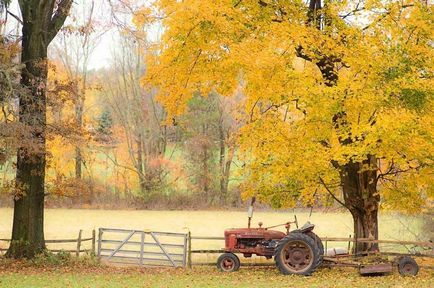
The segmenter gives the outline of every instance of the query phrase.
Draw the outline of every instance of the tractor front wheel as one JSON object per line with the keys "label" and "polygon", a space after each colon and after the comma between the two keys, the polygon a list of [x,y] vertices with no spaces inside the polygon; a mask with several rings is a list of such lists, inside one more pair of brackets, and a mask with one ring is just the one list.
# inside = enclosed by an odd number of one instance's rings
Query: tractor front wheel
{"label": "tractor front wheel", "polygon": [[307,235],[302,233],[291,233],[279,241],[275,253],[275,258],[276,264],[282,274],[289,275],[289,274],[310,275],[320,264],[321,259],[320,250],[314,239]]}
{"label": "tractor front wheel", "polygon": [[240,267],[240,262],[239,258],[234,254],[232,253],[224,253],[218,258],[217,262],[217,266],[220,271],[227,272],[232,272],[237,271]]}

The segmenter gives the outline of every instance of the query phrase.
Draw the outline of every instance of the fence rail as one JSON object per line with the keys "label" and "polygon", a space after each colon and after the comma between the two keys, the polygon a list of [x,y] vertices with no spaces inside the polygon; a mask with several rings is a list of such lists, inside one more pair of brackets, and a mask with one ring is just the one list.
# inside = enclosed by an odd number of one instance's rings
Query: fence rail
{"label": "fence rail", "polygon": [[[77,238],[67,239],[49,239],[45,240],[46,245],[47,244],[59,244],[72,243],[76,243],[76,248],[74,249],[49,249],[47,250],[55,253],[62,252],[74,253],[77,257],[82,253],[95,253],[96,251],[96,235],[95,230],[92,230],[92,237],[84,238],[82,236],[83,230],[79,230],[78,236]],[[84,242],[91,242],[91,247],[87,249],[83,249],[83,246]],[[11,239],[0,239],[0,241],[7,242],[11,242]],[[5,248],[0,248],[0,252],[5,251],[9,250]]]}

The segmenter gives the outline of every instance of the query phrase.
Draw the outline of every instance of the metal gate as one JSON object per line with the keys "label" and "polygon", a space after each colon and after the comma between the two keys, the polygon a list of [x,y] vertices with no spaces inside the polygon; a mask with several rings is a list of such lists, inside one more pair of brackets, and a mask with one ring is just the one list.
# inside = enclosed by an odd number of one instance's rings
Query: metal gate
{"label": "metal gate", "polygon": [[98,256],[100,259],[114,263],[135,265],[150,266],[186,267],[187,255],[187,240],[188,234],[165,232],[155,232],[136,230],[117,229],[107,228],[100,228],[98,240]]}

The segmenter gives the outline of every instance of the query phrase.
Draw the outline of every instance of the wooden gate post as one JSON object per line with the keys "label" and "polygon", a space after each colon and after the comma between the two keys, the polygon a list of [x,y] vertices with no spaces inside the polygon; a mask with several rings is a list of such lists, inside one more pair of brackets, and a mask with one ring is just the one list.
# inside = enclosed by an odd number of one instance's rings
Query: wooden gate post
{"label": "wooden gate post", "polygon": [[82,230],[80,228],[78,237],[77,242],[76,256],[79,257],[81,245],[82,234]]}
{"label": "wooden gate post", "polygon": [[103,229],[101,228],[99,228],[98,241],[98,247],[97,256],[100,257],[101,255],[101,247],[102,241]]}
{"label": "wooden gate post", "polygon": [[191,241],[191,231],[189,231],[188,234],[187,238],[188,242],[188,252],[187,265],[190,270],[192,267],[192,254],[191,250],[192,252],[191,246],[192,248]]}
{"label": "wooden gate post", "polygon": [[94,257],[95,254],[96,255],[95,247],[96,239],[96,233],[94,228],[92,231],[92,244],[91,251]]}
{"label": "wooden gate post", "polygon": [[144,250],[145,234],[144,230],[143,232],[142,230],[141,234],[140,251],[140,265],[143,266]]}

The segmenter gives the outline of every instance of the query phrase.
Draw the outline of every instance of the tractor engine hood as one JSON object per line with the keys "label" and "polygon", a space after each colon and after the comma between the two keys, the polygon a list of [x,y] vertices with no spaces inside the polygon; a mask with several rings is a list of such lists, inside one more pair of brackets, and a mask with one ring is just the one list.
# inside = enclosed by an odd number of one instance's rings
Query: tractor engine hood
{"label": "tractor engine hood", "polygon": [[226,238],[230,235],[235,235],[236,238],[240,239],[244,238],[259,239],[269,240],[274,239],[281,239],[285,237],[286,235],[287,234],[280,231],[270,230],[268,230],[264,228],[232,228],[234,229],[229,229],[225,230],[225,238]]}

